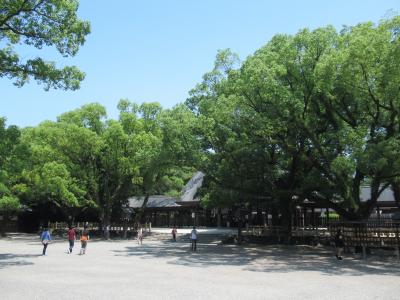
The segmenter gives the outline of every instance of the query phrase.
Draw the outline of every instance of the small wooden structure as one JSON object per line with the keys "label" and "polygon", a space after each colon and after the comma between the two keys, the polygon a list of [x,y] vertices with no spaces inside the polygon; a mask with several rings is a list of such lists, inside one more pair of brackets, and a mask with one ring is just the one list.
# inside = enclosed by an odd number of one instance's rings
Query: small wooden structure
{"label": "small wooden structure", "polygon": [[341,230],[344,240],[345,248],[356,247],[361,247],[363,251],[363,257],[366,258],[367,248],[390,248],[395,249],[398,261],[400,258],[400,222],[387,221],[385,222],[368,220],[370,221],[346,222],[334,222],[329,224],[329,231],[332,238],[334,237],[338,230]]}

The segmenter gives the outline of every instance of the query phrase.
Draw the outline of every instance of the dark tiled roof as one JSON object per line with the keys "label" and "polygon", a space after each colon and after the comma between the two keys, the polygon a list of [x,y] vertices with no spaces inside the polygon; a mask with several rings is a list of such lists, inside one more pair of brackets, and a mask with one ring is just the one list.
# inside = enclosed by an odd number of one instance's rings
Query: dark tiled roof
{"label": "dark tiled roof", "polygon": [[202,185],[205,174],[199,171],[194,174],[194,175],[186,185],[182,192],[182,196],[181,197],[180,202],[188,202],[199,201],[199,199],[195,198],[197,195],[198,190]]}
{"label": "dark tiled roof", "polygon": [[[386,188],[380,195],[378,198],[377,202],[393,202],[395,201],[393,192],[390,188]],[[370,199],[371,194],[371,189],[369,186],[365,186],[361,188],[361,192],[360,195],[361,201],[366,201]]]}
{"label": "dark tiled roof", "polygon": [[[175,207],[179,207],[180,205],[176,203],[179,199],[167,196],[161,195],[154,195],[149,197],[146,207],[151,208],[156,208]],[[143,196],[141,197],[132,197],[128,199],[129,203],[129,207],[136,208],[141,208],[143,204],[145,197]]]}
{"label": "dark tiled roof", "polygon": [[[202,186],[204,175],[201,171],[195,173],[188,183],[186,185],[182,191],[182,195],[180,198],[176,198],[162,195],[154,195],[150,196],[148,202],[146,206],[148,208],[165,208],[186,206],[195,205],[199,202],[200,199],[196,198],[198,189]],[[139,197],[132,197],[128,199],[129,203],[129,207],[134,208],[141,208],[143,204],[145,196]]]}

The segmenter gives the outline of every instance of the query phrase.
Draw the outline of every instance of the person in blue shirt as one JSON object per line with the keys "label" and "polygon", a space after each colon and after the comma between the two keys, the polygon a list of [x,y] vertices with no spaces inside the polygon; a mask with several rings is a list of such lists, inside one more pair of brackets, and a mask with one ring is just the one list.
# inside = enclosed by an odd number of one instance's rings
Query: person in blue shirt
{"label": "person in blue shirt", "polygon": [[198,233],[194,225],[192,232],[191,230],[191,232],[190,236],[191,242],[191,249],[192,251],[196,251],[196,250],[197,243]]}
{"label": "person in blue shirt", "polygon": [[42,232],[41,237],[41,241],[43,245],[43,250],[42,254],[43,256],[46,255],[46,250],[48,245],[51,240],[51,236],[49,231],[48,228],[45,227]]}

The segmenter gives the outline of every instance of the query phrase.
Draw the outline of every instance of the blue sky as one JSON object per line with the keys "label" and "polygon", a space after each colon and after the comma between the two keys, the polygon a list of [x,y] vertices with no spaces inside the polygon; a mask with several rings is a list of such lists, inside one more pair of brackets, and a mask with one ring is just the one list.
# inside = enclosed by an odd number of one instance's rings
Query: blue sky
{"label": "blue sky", "polygon": [[22,57],[28,58],[40,55],[49,60],[56,61],[58,65],[76,65],[87,74],[78,91],[51,90],[47,92],[33,80],[22,88],[16,88],[7,78],[0,78],[0,116],[6,116],[8,125],[14,124],[21,127],[34,126],[45,120],[56,120],[57,116],[64,112],[75,109],[87,103],[96,102],[106,106],[109,118],[117,118],[118,114],[116,107],[120,98],[127,98],[138,103],[157,100],[164,107],[168,108],[185,100],[190,89],[200,82],[203,74],[211,69],[218,49],[230,48],[239,55],[242,60],[266,43],[277,33],[293,34],[305,27],[312,29],[330,24],[339,29],[344,25],[354,25],[360,22],[369,21],[377,22],[391,10],[400,12],[400,0],[347,0],[323,1],[319,0],[287,1],[266,1],[202,0],[160,1],[150,0],[143,1],[117,0],[113,1],[99,0],[81,0],[78,16],[91,22],[92,33],[87,37],[87,41],[75,57],[64,59],[53,49],[36,50],[22,46],[20,53]]}

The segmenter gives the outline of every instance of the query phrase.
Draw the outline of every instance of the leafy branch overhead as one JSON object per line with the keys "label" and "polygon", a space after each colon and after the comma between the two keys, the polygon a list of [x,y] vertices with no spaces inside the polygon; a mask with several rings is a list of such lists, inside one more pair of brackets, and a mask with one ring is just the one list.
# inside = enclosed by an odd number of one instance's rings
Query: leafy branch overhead
{"label": "leafy branch overhead", "polygon": [[23,60],[15,49],[14,45],[26,45],[41,49],[45,47],[55,47],[60,54],[64,57],[75,56],[80,46],[84,44],[86,36],[90,33],[90,22],[80,20],[77,15],[79,1],[73,0],[0,0],[0,41],[5,45],[0,51],[0,76],[15,79],[14,84],[21,87],[31,78],[44,85],[45,91],[51,88],[76,90],[80,87],[80,83],[86,75],[74,66],[67,66],[59,69],[54,62],[47,61],[40,57]]}

